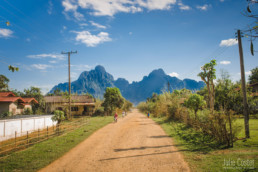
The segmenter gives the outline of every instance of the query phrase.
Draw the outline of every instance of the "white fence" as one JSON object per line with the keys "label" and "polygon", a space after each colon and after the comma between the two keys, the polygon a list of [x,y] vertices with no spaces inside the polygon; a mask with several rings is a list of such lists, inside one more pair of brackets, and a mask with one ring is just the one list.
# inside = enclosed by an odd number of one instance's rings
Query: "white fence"
{"label": "white fence", "polygon": [[30,133],[39,129],[43,129],[47,127],[48,126],[50,127],[56,125],[57,122],[53,122],[51,119],[52,115],[44,115],[37,117],[26,118],[12,119],[0,120],[0,141],[2,141],[10,139],[15,137],[15,131],[17,135],[17,137],[22,136],[27,134],[27,130]]}

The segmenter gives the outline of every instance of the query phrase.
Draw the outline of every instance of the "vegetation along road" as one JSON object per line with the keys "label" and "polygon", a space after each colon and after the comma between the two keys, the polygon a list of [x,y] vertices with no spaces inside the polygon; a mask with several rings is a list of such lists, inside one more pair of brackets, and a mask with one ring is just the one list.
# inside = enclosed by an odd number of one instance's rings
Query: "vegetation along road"
{"label": "vegetation along road", "polygon": [[181,154],[173,145],[171,138],[167,136],[160,126],[150,119],[136,110],[134,110],[123,119],[119,119],[117,123],[113,123],[106,126],[96,132],[77,146],[71,150],[62,157],[46,167],[40,170],[41,172],[60,171],[85,171],[89,172],[102,171],[177,171],[190,171],[190,170],[187,164],[184,160]]}

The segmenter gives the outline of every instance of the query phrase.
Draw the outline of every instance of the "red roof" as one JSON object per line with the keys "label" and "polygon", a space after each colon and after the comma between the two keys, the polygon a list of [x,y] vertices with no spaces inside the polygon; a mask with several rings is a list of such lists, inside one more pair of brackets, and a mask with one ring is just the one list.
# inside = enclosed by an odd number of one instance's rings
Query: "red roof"
{"label": "red roof", "polygon": [[38,101],[34,98],[25,98],[14,96],[16,95],[12,92],[0,92],[0,102],[15,102],[20,100],[21,101],[24,103],[28,104],[32,102],[33,102],[37,104],[38,104]]}
{"label": "red roof", "polygon": [[15,94],[12,92],[0,92],[0,97],[15,97]]}
{"label": "red roof", "polygon": [[34,98],[21,98],[27,103],[31,103],[32,101],[37,104],[38,104],[38,101]]}
{"label": "red roof", "polygon": [[26,102],[20,97],[0,97],[0,102],[15,102],[20,100],[21,101],[24,103]]}

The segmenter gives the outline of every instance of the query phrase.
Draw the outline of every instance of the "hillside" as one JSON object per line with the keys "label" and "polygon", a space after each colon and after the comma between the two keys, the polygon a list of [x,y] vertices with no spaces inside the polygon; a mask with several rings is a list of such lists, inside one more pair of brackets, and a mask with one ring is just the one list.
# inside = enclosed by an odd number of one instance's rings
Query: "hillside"
{"label": "hillside", "polygon": [[[82,72],[77,80],[71,83],[71,92],[80,94],[88,92],[97,98],[102,98],[106,88],[109,87],[118,87],[125,98],[129,100],[135,104],[137,104],[142,101],[144,101],[154,93],[154,92],[159,94],[163,91],[167,91],[167,84],[169,81],[171,90],[177,89],[181,89],[185,88],[191,90],[198,90],[204,86],[204,82],[198,82],[194,80],[188,79],[181,80],[175,77],[168,76],[162,69],[153,70],[148,76],[144,76],[142,80],[138,82],[134,82],[130,84],[127,80],[123,78],[119,78],[116,80],[114,80],[113,76],[107,72],[104,67],[99,65],[100,66],[96,66],[94,70]],[[59,89],[62,91],[68,91],[68,83],[61,83],[54,87],[53,87],[50,93],[54,93],[54,90]]]}

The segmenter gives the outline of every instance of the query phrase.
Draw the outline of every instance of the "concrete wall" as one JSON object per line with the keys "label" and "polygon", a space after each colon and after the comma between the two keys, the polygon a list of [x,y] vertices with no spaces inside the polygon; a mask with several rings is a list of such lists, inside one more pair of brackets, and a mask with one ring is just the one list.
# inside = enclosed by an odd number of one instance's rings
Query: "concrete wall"
{"label": "concrete wall", "polygon": [[57,124],[51,120],[52,115],[46,115],[42,116],[29,118],[11,119],[4,120],[0,120],[0,141],[2,141],[10,139],[15,137],[15,130],[17,133],[18,138],[19,136],[26,135],[28,130],[29,133],[35,131],[39,129],[43,129],[47,127],[48,126],[50,127]]}

